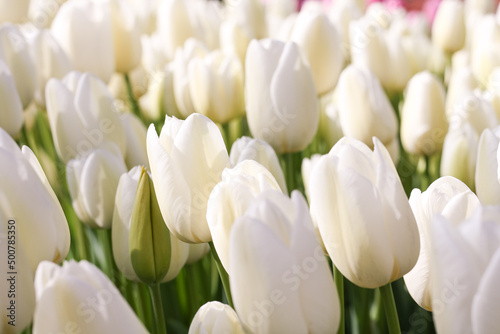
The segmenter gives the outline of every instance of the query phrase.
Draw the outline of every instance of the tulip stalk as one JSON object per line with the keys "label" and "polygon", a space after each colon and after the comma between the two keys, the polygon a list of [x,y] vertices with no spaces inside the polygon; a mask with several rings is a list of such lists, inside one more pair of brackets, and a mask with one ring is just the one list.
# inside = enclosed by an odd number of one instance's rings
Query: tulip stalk
{"label": "tulip stalk", "polygon": [[342,274],[338,269],[337,267],[334,267],[334,279],[337,291],[339,297],[340,309],[340,324],[337,333],[341,334],[345,333],[345,315],[344,294],[344,278]]}
{"label": "tulip stalk", "polygon": [[215,260],[216,264],[223,286],[227,301],[229,305],[233,308],[234,308],[231,291],[230,288],[229,280],[229,276],[222,264],[213,244],[213,242],[209,242],[210,247],[210,251],[214,260]]}
{"label": "tulip stalk", "polygon": [[396,307],[393,293],[391,283],[389,283],[379,288],[380,293],[385,310],[386,318],[388,326],[389,332],[391,334],[401,333],[401,331]]}
{"label": "tulip stalk", "polygon": [[124,77],[126,84],[127,93],[129,100],[130,106],[132,111],[138,118],[144,122],[144,118],[142,114],[138,103],[134,96],[132,85],[128,73],[124,73]]}
{"label": "tulip stalk", "polygon": [[152,284],[148,285],[152,301],[154,314],[156,321],[156,334],[167,334],[163,306],[162,302],[160,284]]}
{"label": "tulip stalk", "polygon": [[301,175],[302,152],[293,152],[291,153],[284,153],[280,155],[282,167],[285,173],[285,177],[288,190],[290,194],[293,190],[297,189],[303,191],[303,187],[300,183],[300,179],[297,178]]}

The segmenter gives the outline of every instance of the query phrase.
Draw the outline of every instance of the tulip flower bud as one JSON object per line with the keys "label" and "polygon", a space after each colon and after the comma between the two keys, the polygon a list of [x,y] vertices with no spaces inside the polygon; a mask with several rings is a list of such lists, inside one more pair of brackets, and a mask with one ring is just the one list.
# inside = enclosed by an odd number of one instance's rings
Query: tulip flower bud
{"label": "tulip flower bud", "polygon": [[239,59],[242,65],[244,66],[247,49],[250,42],[252,38],[249,33],[244,26],[238,24],[232,21],[223,21],[220,27],[219,36],[221,48],[225,53],[232,54],[236,55]]}
{"label": "tulip flower bud", "polygon": [[340,37],[335,27],[324,13],[302,10],[298,16],[291,34],[291,40],[297,43],[304,52],[307,59],[310,65],[318,95],[321,95],[332,90],[336,84],[344,63],[344,57],[340,48]]}
{"label": "tulip flower bud", "polygon": [[131,263],[137,276],[144,282],[148,284],[153,284],[160,283],[169,271],[171,254],[171,246],[170,233],[163,219],[159,208],[152,181],[149,176],[145,168],[142,168],[133,209],[130,226],[129,242]]}
{"label": "tulip flower bud", "polygon": [[498,124],[498,120],[493,106],[483,95],[482,97],[478,91],[476,91],[461,98],[454,106],[450,118],[450,123],[459,124],[465,122],[470,124],[474,129],[478,137],[479,137],[483,130],[487,128],[495,128]]}
{"label": "tulip flower bud", "polygon": [[452,53],[459,50],[464,46],[465,40],[465,29],[464,6],[462,1],[456,0],[444,0],[439,4],[432,27],[432,37],[433,43],[441,48],[444,52]]}
{"label": "tulip flower bud", "polygon": [[34,58],[37,69],[37,88],[35,92],[35,100],[37,104],[44,108],[45,108],[45,88],[48,80],[52,78],[61,79],[72,70],[72,66],[70,60],[53,36],[50,30],[40,30],[30,41],[32,49],[35,56]]}
{"label": "tulip flower bud", "polygon": [[358,139],[367,145],[372,146],[372,137],[377,137],[385,146],[390,143],[397,137],[397,119],[394,111],[377,78],[367,69],[353,65],[349,65],[341,74],[337,88],[336,93],[339,98],[337,99],[340,122],[344,135]]}
{"label": "tulip flower bud", "polygon": [[350,23],[361,18],[363,14],[361,9],[355,2],[346,0],[339,0],[332,3],[328,12],[328,15],[331,21],[336,28],[339,33],[340,38],[341,42],[341,47],[342,51],[348,60],[350,60]]}
{"label": "tulip flower bud", "polygon": [[[0,127],[0,161],[5,162],[0,164],[0,212],[8,218],[13,218],[17,223],[17,238],[22,244],[33,273],[41,261],[45,260],[57,262],[61,262],[68,254],[70,245],[70,237],[68,224],[61,206],[54,193],[38,160],[31,150],[26,145],[21,150],[10,136]],[[29,202],[29,209],[26,208]]]}
{"label": "tulip flower bud", "polygon": [[266,39],[261,41],[252,41],[248,47],[246,62],[246,106],[248,123],[253,136],[266,141],[274,148],[277,153],[296,152],[304,149],[312,140],[317,131],[319,119],[319,105],[312,73],[307,62],[302,56],[297,45],[292,42],[285,43],[275,40]]}
{"label": "tulip flower bud", "polygon": [[431,238],[432,224],[439,222],[432,218],[439,213],[452,222],[453,225],[458,226],[464,220],[469,218],[480,205],[479,201],[475,194],[462,182],[452,177],[446,176],[440,178],[432,183],[426,191],[422,192],[417,188],[412,191],[409,201],[419,229],[421,246],[418,261],[411,271],[404,276],[405,283],[412,298],[423,308],[432,312],[431,278],[432,274],[430,264],[432,255]]}
{"label": "tulip flower bud", "polygon": [[5,22],[22,23],[27,20],[28,11],[30,4],[30,0],[22,0],[16,1],[4,0],[0,0],[0,24]]}
{"label": "tulip flower bud", "polygon": [[223,170],[222,179],[213,189],[208,200],[207,207],[207,220],[210,230],[215,248],[223,266],[229,273],[229,236],[234,223],[246,210],[249,206],[252,199],[256,197],[261,193],[268,189],[280,190],[279,185],[268,170],[258,163],[252,160],[244,160],[233,168]]}
{"label": "tulip flower bud", "polygon": [[30,51],[29,45],[17,26],[10,24],[0,25],[0,60],[3,60],[7,64],[13,76],[17,91],[22,103],[23,109],[27,108],[33,99],[36,85],[37,69],[34,62],[33,56]]}
{"label": "tulip flower bud", "polygon": [[45,93],[46,95],[47,111],[56,149],[64,163],[78,156],[89,154],[92,150],[109,141],[117,145],[123,156],[126,151],[126,140],[124,129],[115,106],[113,98],[105,84],[100,80],[91,74],[87,73],[70,72],[62,81],[55,79],[50,79],[47,85]]}
{"label": "tulip flower bud", "polygon": [[417,73],[410,81],[407,87],[401,118],[401,136],[403,147],[410,153],[430,156],[441,150],[448,125],[445,110],[445,91],[441,82],[433,75],[428,71]]}
{"label": "tulip flower bud", "polygon": [[189,252],[188,257],[186,261],[186,264],[191,264],[196,262],[200,260],[209,252],[210,252],[210,247],[208,243],[200,243],[198,244],[188,244]]}
{"label": "tulip flower bud", "polygon": [[441,216],[436,216],[431,233],[432,256],[431,261],[431,283],[432,305],[434,322],[438,333],[496,333],[500,331],[500,325],[496,318],[490,312],[499,308],[499,302],[500,294],[497,288],[500,269],[500,210],[497,206],[487,206],[478,208],[472,216],[457,227]]}
{"label": "tulip flower bud", "polygon": [[310,182],[310,178],[312,174],[312,171],[317,164],[319,162],[322,155],[318,154],[314,154],[309,158],[304,158],[302,161],[301,173],[307,198],[310,202],[311,197],[310,196],[309,186]]}
{"label": "tulip flower bud", "polygon": [[446,175],[453,176],[464,182],[469,188],[474,189],[474,180],[478,141],[478,135],[471,124],[464,122],[459,122],[451,124],[444,141],[441,162],[440,171],[441,175],[446,176]]}
{"label": "tulip flower bud", "polygon": [[[139,181],[141,175],[142,167],[137,166],[133,168],[127,173],[121,175],[116,193],[112,227],[112,235],[113,255],[118,268],[128,280],[140,282],[141,278],[137,275],[132,264],[129,239],[132,238],[131,229],[132,214],[134,209],[134,205],[137,200],[137,193]],[[189,252],[189,245],[181,241],[171,234],[169,247],[170,257],[168,270],[161,282],[166,282],[174,279],[187,261]],[[151,261],[150,258],[145,261]]]}
{"label": "tulip flower bud", "polygon": [[193,39],[188,39],[183,48],[178,48],[175,54],[175,58],[173,62],[173,80],[175,101],[183,117],[187,117],[195,112],[195,108],[194,108],[190,86],[191,84],[190,80],[192,79],[189,75],[189,66],[192,60],[196,58],[203,58],[208,54],[209,50],[203,43]]}
{"label": "tulip flower bud", "polygon": [[322,249],[316,237],[305,199],[298,191],[293,191],[290,199],[280,192],[271,190],[261,194],[253,200],[245,214],[236,221],[232,229],[229,241],[229,259],[230,269],[229,276],[235,309],[245,327],[253,333],[336,333],[340,320],[340,311],[338,297],[333,278]]}
{"label": "tulip flower bud", "polygon": [[495,19],[494,14],[482,16],[474,26],[473,39],[471,45],[471,67],[474,74],[481,86],[486,86],[488,78],[494,68],[500,66],[500,60],[499,56],[500,52],[500,24]]}
{"label": "tulip flower bud", "polygon": [[33,334],[60,333],[76,329],[84,333],[131,333],[144,334],[148,332],[127,302],[109,279],[94,265],[84,260],[79,262],[71,261],[65,262],[62,267],[46,262],[41,263],[36,273],[35,280],[35,288],[37,299],[37,303],[34,316],[33,329]]}
{"label": "tulip flower bud", "polygon": [[415,265],[419,252],[419,238],[417,226],[402,185],[389,153],[378,139],[374,138],[374,151],[356,139],[342,138],[332,149],[328,155],[322,156],[311,173],[309,184],[311,215],[316,221],[325,246],[334,264],[346,278],[357,285],[366,288],[376,288],[387,284],[403,276]]}
{"label": "tulip flower bud", "polygon": [[95,149],[89,155],[74,159],[69,161],[66,167],[66,173],[69,189],[72,199],[75,211],[81,221],[93,228],[98,228],[107,229],[111,228],[112,218],[114,207],[114,201],[119,179],[122,173],[126,173],[127,169],[120,152],[114,144],[110,143],[105,143],[103,147]]}
{"label": "tulip flower bud", "polygon": [[483,205],[500,205],[500,190],[499,167],[499,146],[500,128],[497,127],[494,131],[486,128],[481,135],[479,142],[475,175],[476,192]]}
{"label": "tulip flower bud", "polygon": [[214,334],[223,333],[244,334],[245,332],[235,311],[229,306],[214,300],[213,302],[209,302],[200,307],[196,313],[190,325],[188,334]]}
{"label": "tulip flower bud", "polygon": [[242,0],[241,1],[233,2],[229,7],[227,13],[228,17],[239,25],[246,27],[252,38],[260,39],[265,38],[267,34],[266,19],[265,20],[266,13],[264,5],[260,0]]}
{"label": "tulip flower bud", "polygon": [[0,119],[0,127],[4,129],[11,137],[15,138],[18,136],[23,124],[23,110],[22,103],[16,89],[14,79],[10,70],[3,60],[0,59],[0,101],[3,101],[2,116]]}
{"label": "tulip flower bud", "polygon": [[262,140],[243,136],[236,140],[231,147],[230,158],[231,165],[235,166],[239,163],[245,160],[254,160],[266,168],[271,173],[281,189],[284,193],[288,192],[283,172],[278,158],[275,152],[269,144]]}
{"label": "tulip flower bud", "polygon": [[476,89],[478,85],[476,80],[470,68],[468,67],[461,67],[453,71],[450,78],[446,98],[446,110],[448,118],[452,117],[451,116],[455,106],[464,96],[469,95]]}
{"label": "tulip flower bud", "polygon": [[115,55],[113,39],[113,26],[109,2],[98,1],[94,0],[73,0],[64,3],[60,8],[51,26],[52,34],[69,57],[75,70],[85,72],[91,72],[105,82],[108,82],[115,69]]}
{"label": "tulip flower bud", "polygon": [[200,243],[212,241],[206,218],[208,197],[215,186],[221,179],[223,169],[229,165],[229,159],[223,138],[218,127],[206,117],[200,114],[192,114],[184,121],[167,116],[159,138],[152,124],[148,130],[147,139],[147,148],[153,182],[157,191],[156,195],[164,220],[171,232],[183,241],[193,243]]}
{"label": "tulip flower bud", "polygon": [[213,51],[204,58],[196,58],[191,60],[188,66],[188,80],[191,99],[195,111],[205,115],[215,122],[220,123],[225,123],[244,114],[244,87],[243,70],[240,61],[233,55],[226,56],[220,51]]}
{"label": "tulip flower bud", "polygon": [[111,15],[113,30],[113,41],[115,61],[115,72],[126,73],[137,67],[140,61],[142,49],[141,50],[140,31],[132,8],[125,0],[111,0],[110,3]]}

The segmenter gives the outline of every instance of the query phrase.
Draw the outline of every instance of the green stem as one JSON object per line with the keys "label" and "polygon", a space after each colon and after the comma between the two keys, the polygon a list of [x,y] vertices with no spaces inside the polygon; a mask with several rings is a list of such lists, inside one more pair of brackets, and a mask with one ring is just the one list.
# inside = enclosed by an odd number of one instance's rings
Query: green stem
{"label": "green stem", "polygon": [[230,124],[230,122],[226,122],[226,123],[221,124],[222,128],[222,130],[225,141],[227,152],[229,153],[231,148],[232,142]]}
{"label": "green stem", "polygon": [[229,306],[231,306],[234,310],[234,308],[231,291],[230,292],[229,276],[222,264],[213,244],[213,242],[209,242],[211,254],[216,263],[217,268],[223,285],[224,290]]}
{"label": "green stem", "polygon": [[337,333],[341,334],[345,333],[345,316],[344,295],[344,283],[343,279],[344,279],[342,274],[334,265],[334,279],[337,291],[339,298],[341,312],[340,319],[340,324]]}
{"label": "green stem", "polygon": [[402,333],[401,332],[398,316],[391,284],[389,283],[379,288],[379,289],[384,307],[388,326],[390,334]]}
{"label": "green stem", "polygon": [[145,122],[138,103],[137,102],[134,95],[132,85],[128,73],[124,73],[124,77],[126,84],[127,93],[131,110],[141,121]]}
{"label": "green stem", "polygon": [[107,229],[103,230],[96,230],[99,242],[101,246],[103,254],[103,270],[113,283],[117,283],[115,279],[114,270],[114,260],[112,252],[111,237],[111,229]]}
{"label": "green stem", "polygon": [[152,302],[156,323],[156,334],[167,334],[162,301],[161,296],[161,290],[159,284],[153,284],[149,285],[149,289],[151,296]]}

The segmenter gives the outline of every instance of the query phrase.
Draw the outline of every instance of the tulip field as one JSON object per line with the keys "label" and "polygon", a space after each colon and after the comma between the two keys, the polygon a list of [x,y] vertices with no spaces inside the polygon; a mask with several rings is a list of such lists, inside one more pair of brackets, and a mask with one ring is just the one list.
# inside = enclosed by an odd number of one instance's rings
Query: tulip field
{"label": "tulip field", "polygon": [[500,334],[500,132],[500,5],[494,0],[0,0],[0,334],[327,334],[331,333],[388,334]]}

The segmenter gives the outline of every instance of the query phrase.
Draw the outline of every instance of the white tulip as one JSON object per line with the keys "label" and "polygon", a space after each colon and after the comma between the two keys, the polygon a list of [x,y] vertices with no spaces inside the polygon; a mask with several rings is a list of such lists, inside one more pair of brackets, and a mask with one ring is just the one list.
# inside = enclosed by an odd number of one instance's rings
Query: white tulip
{"label": "white tulip", "polygon": [[[141,172],[141,167],[134,167],[127,173],[121,174],[116,192],[114,211],[112,221],[112,236],[113,254],[117,267],[127,279],[139,282],[141,281],[137,275],[133,267],[130,254],[129,239],[131,222],[134,205],[136,199],[137,189]],[[171,257],[168,272],[161,282],[167,282],[175,278],[186,262],[189,252],[189,245],[181,241],[171,234],[170,236],[171,250]]]}
{"label": "white tulip", "polygon": [[236,221],[230,236],[229,255],[231,290],[236,311],[244,325],[253,333],[335,333],[340,322],[339,302],[332,275],[322,249],[316,237],[305,199],[298,191],[292,192],[291,200],[280,192],[270,190],[263,193],[254,199],[246,213]]}
{"label": "white tulip", "polygon": [[433,75],[429,71],[419,73],[412,77],[407,87],[404,103],[401,114],[401,138],[404,148],[410,153],[430,156],[441,150],[448,126],[445,108],[445,90],[443,84]]}
{"label": "white tulip", "polygon": [[270,172],[260,164],[252,160],[244,160],[231,169],[225,169],[222,174],[222,180],[213,189],[208,200],[207,207],[207,221],[215,248],[223,266],[229,273],[229,237],[234,223],[238,218],[244,214],[253,199],[263,192],[270,189],[277,190],[281,190],[278,184]]}
{"label": "white tulip", "polygon": [[113,26],[109,2],[94,0],[73,0],[64,3],[59,10],[51,26],[52,34],[69,57],[75,70],[85,72],[91,72],[105,82],[108,82],[115,69],[115,53],[113,39]]}
{"label": "white tulip", "polygon": [[113,143],[105,143],[102,148],[97,148],[87,155],[73,160],[69,161],[66,167],[66,174],[68,183],[68,187],[72,198],[73,206],[80,220],[93,228],[98,228],[107,229],[111,228],[114,206],[116,192],[121,174],[126,173],[127,169],[121,153]]}
{"label": "white tulip", "polygon": [[47,111],[56,149],[62,160],[66,162],[78,156],[87,154],[93,149],[98,147],[106,141],[110,141],[116,144],[124,156],[126,149],[126,139],[124,130],[112,96],[104,83],[93,75],[88,73],[83,74],[76,72],[70,72],[62,81],[55,79],[50,79],[47,85],[45,93],[47,107]]}
{"label": "white tulip", "polygon": [[311,68],[318,96],[332,90],[336,84],[344,63],[344,56],[340,47],[340,37],[335,27],[324,13],[320,13],[302,10],[297,17],[291,36],[291,40],[297,43],[304,52]]}
{"label": "white tulip", "polygon": [[0,25],[0,60],[3,60],[9,68],[13,76],[17,91],[22,103],[23,109],[27,108],[33,99],[36,86],[37,70],[33,56],[30,51],[29,44],[21,33],[18,27],[11,24]]}
{"label": "white tulip", "polygon": [[267,29],[265,16],[266,14],[264,4],[259,0],[242,0],[240,1],[234,2],[228,7],[227,14],[229,18],[238,24],[247,28],[252,38],[261,39],[266,37]]}
{"label": "white tulip", "polygon": [[500,212],[499,207],[479,207],[472,216],[457,227],[441,216],[436,216],[431,235],[432,252],[431,263],[432,279],[431,287],[433,316],[437,333],[496,333],[500,331],[500,326],[495,316],[500,309],[500,294],[497,287],[500,270]]}
{"label": "white tulip", "polygon": [[28,11],[30,4],[30,0],[21,0],[17,1],[5,0],[0,0],[0,23],[9,22],[17,23],[21,23],[27,21],[28,17]]}
{"label": "white tulip", "polygon": [[[44,173],[41,166],[33,152],[26,145],[21,150],[10,136],[0,127],[0,161],[5,162],[0,165],[0,210],[5,217],[16,219],[17,236],[22,244],[31,268],[34,272],[39,262],[44,260],[60,262],[66,257],[69,251],[70,239],[68,224],[61,206]],[[26,208],[29,202],[29,209]]]}
{"label": "white tulip", "polygon": [[69,261],[60,267],[48,262],[41,263],[36,273],[35,280],[35,288],[37,299],[37,304],[34,315],[33,334],[58,333],[72,331],[80,331],[84,333],[132,333],[137,334],[148,333],[143,325],[127,302],[109,279],[94,265],[86,261],[77,262]]}
{"label": "white tulip", "polygon": [[236,140],[231,147],[230,158],[231,165],[235,166],[239,163],[245,160],[254,160],[266,168],[271,173],[283,192],[287,194],[287,187],[283,172],[278,158],[275,152],[269,144],[262,140],[243,136]]}
{"label": "white tulip", "polygon": [[469,95],[478,87],[478,84],[470,68],[471,67],[460,67],[460,68],[453,70],[449,81],[447,93],[446,98],[446,110],[448,118],[450,118],[452,114],[453,110],[455,106],[464,96]]}
{"label": "white tulip", "polygon": [[210,247],[208,243],[201,243],[197,244],[188,244],[189,249],[189,253],[188,257],[186,261],[186,264],[191,264],[196,262],[200,260],[209,252],[210,252]]}
{"label": "white tulip", "polygon": [[318,128],[319,116],[319,107],[312,73],[307,62],[302,56],[297,45],[292,42],[285,43],[275,40],[266,39],[261,41],[252,40],[247,51],[246,66],[246,104],[248,124],[254,137],[265,140],[274,148],[277,153],[302,151],[312,140]]}
{"label": "white tulip", "polygon": [[192,114],[184,121],[167,116],[159,138],[152,124],[148,130],[147,139],[147,148],[152,177],[162,215],[170,231],[183,241],[193,243],[211,242],[210,231],[206,220],[207,202],[211,191],[221,179],[223,169],[229,165],[229,159],[223,138],[218,127],[206,117],[200,114]]}
{"label": "white tulip", "polygon": [[463,2],[458,0],[445,0],[440,3],[436,13],[432,27],[432,35],[433,43],[441,48],[444,52],[452,53],[459,50],[464,46],[466,33],[465,29],[464,6]]}
{"label": "white tulip", "polygon": [[214,300],[213,302],[209,302],[200,307],[196,313],[190,325],[188,334],[214,334],[223,333],[244,334],[245,332],[235,311],[229,306]]}
{"label": "white tulip", "polygon": [[244,26],[240,25],[235,22],[231,21],[226,21],[221,24],[219,35],[221,49],[226,53],[236,55],[239,59],[242,65],[246,64],[245,63],[245,59],[248,46],[252,38],[250,32],[247,31]]}
{"label": "white tulip", "polygon": [[405,283],[412,298],[423,308],[432,311],[431,278],[432,280],[431,259],[432,255],[431,238],[432,224],[440,222],[432,219],[436,214],[440,214],[447,218],[453,225],[457,226],[464,220],[470,217],[480,205],[478,198],[466,185],[457,179],[448,176],[444,176],[435,181],[423,192],[417,188],[412,191],[409,201],[419,229],[421,245],[419,258],[414,268],[404,276]]}
{"label": "white tulip", "polygon": [[146,143],[147,133],[147,129],[143,123],[134,115],[129,113],[122,115],[121,119],[126,137],[127,152],[125,158],[126,165],[130,168],[141,165],[149,169],[149,162],[147,156],[147,148]]}
{"label": "white tulip", "polygon": [[417,225],[398,175],[388,152],[379,140],[374,138],[374,151],[370,150],[366,145],[355,139],[344,138],[337,143],[328,154],[320,158],[311,173],[309,184],[311,214],[318,226],[324,244],[333,262],[346,278],[360,287],[373,288],[385,285],[403,276],[415,265],[419,252],[419,238]]}
{"label": "white tulip", "polygon": [[482,86],[486,86],[488,78],[494,68],[500,66],[500,24],[496,20],[494,15],[490,14],[480,18],[473,28],[473,37],[470,49],[471,55],[471,68],[478,82]]}
{"label": "white tulip", "polygon": [[500,205],[500,197],[499,160],[499,143],[500,129],[497,127],[494,131],[486,128],[481,135],[479,142],[475,175],[476,192],[483,205]]}
{"label": "white tulip", "polygon": [[377,78],[367,69],[353,65],[349,65],[342,73],[336,90],[339,116],[343,132],[345,136],[356,138],[367,145],[372,146],[372,137],[377,137],[385,146],[390,143],[397,137],[397,119],[394,111]]}
{"label": "white tulip", "polygon": [[15,85],[14,79],[10,70],[3,60],[0,59],[0,100],[3,101],[3,105],[0,120],[0,127],[4,129],[10,136],[16,138],[19,134],[23,124],[23,106]]}

